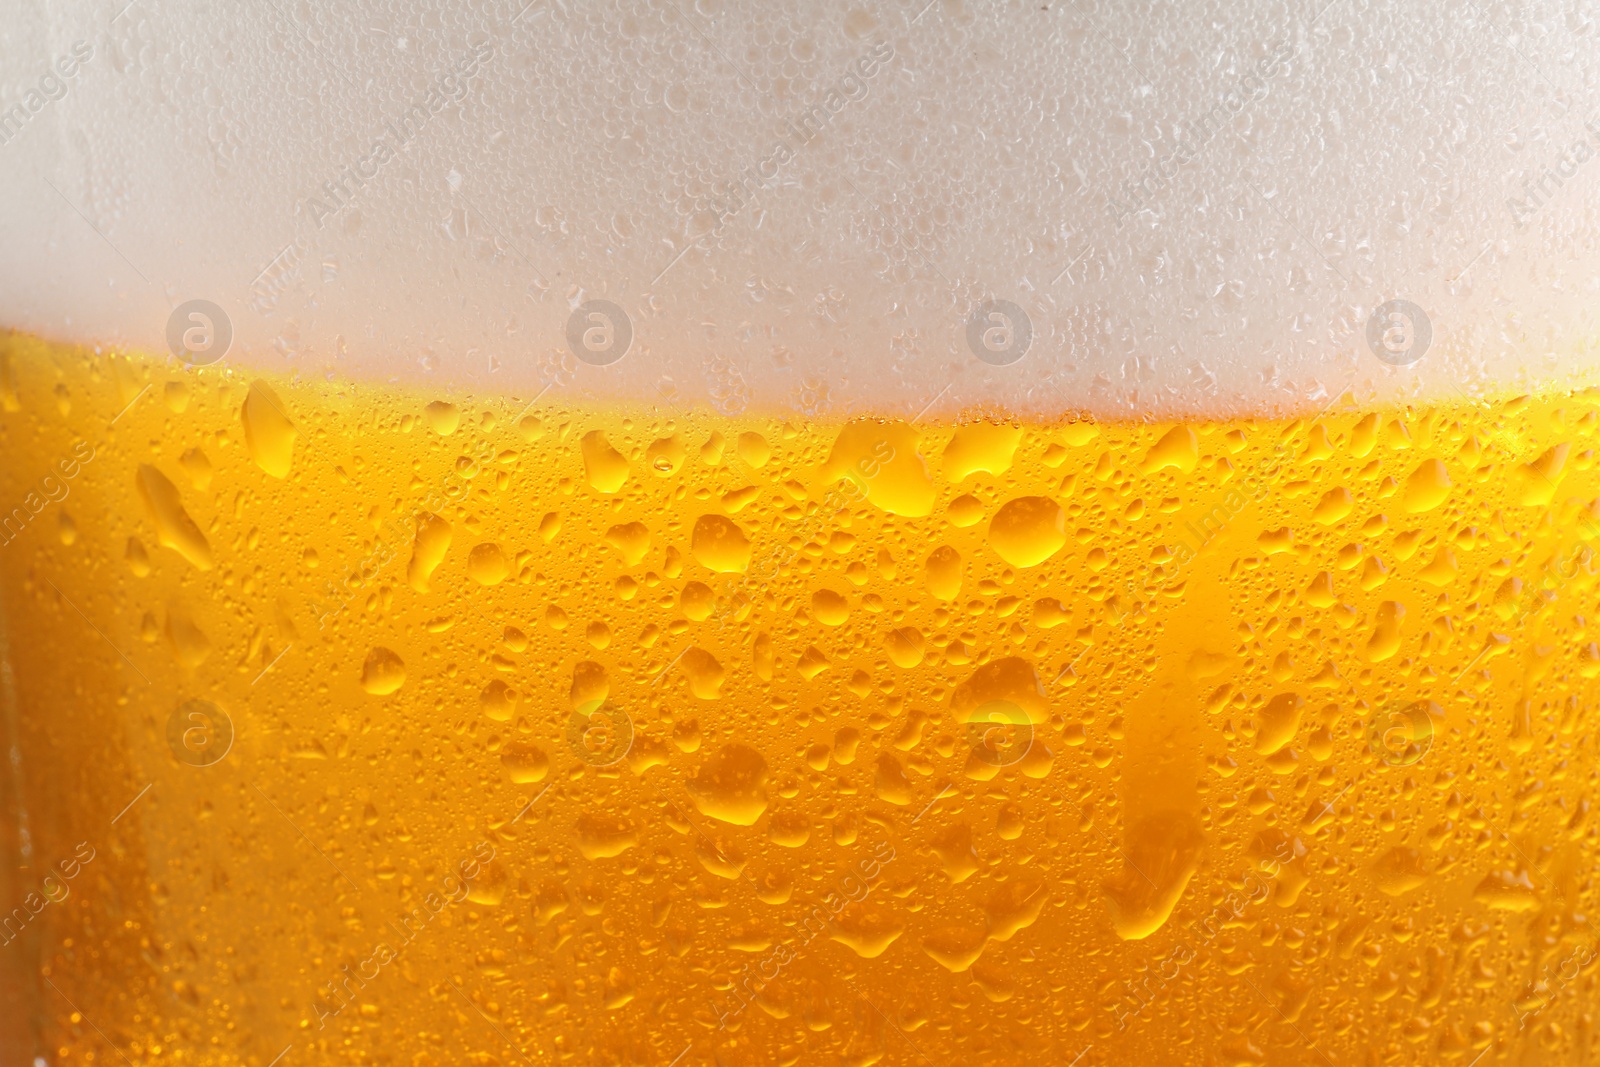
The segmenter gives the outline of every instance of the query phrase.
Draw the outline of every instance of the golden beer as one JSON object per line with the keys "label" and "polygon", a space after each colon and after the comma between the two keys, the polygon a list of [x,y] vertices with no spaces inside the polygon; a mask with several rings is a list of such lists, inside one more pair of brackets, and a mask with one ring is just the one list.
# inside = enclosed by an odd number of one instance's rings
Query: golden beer
{"label": "golden beer", "polygon": [[0,349],[0,681],[7,734],[3,979],[18,1022],[7,1062],[169,1064],[1403,1064],[1583,1064],[1597,1051],[1593,703],[1600,658],[1593,547],[1600,525],[1596,390],[1368,410],[1343,398],[1297,419],[1175,423],[807,418],[793,412],[733,416],[657,403],[581,406],[561,397],[469,396],[182,364],[11,335]]}

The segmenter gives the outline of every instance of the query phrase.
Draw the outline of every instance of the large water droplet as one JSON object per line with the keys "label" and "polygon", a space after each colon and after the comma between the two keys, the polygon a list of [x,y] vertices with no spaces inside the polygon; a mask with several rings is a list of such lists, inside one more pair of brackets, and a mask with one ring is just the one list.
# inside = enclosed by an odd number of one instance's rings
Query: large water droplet
{"label": "large water droplet", "polygon": [[251,383],[241,410],[241,415],[247,448],[253,460],[265,473],[280,479],[286,477],[290,471],[294,444],[297,432],[287,413],[287,409],[276,393],[261,381]]}
{"label": "large water droplet", "polygon": [[1065,513],[1058,503],[1046,497],[1028,496],[1010,500],[999,509],[991,521],[988,539],[990,544],[1001,558],[1014,566],[1026,568],[1042,563],[1061,549],[1065,543]]}
{"label": "large water droplet", "polygon": [[368,652],[362,668],[360,684],[367,693],[380,696],[392,694],[401,688],[406,678],[404,662],[393,650],[380,646],[375,646]]}
{"label": "large water droplet", "polygon": [[768,802],[765,787],[767,768],[765,757],[757,750],[745,744],[734,742],[725,745],[704,762],[686,786],[699,811],[706,816],[734,825],[747,826],[754,824],[766,810]]}

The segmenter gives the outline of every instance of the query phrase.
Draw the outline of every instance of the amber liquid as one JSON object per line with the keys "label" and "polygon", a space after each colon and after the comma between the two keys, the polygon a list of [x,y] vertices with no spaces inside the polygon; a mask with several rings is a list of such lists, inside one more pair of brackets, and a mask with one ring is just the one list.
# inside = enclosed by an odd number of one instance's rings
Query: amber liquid
{"label": "amber liquid", "polygon": [[4,976],[16,1062],[87,1063],[1186,1064],[1584,1064],[1595,1060],[1595,754],[1595,394],[1366,412],[1337,405],[1302,421],[1186,424],[824,422],[665,410],[453,397],[102,355],[13,335],[0,342],[0,577],[7,742]]}

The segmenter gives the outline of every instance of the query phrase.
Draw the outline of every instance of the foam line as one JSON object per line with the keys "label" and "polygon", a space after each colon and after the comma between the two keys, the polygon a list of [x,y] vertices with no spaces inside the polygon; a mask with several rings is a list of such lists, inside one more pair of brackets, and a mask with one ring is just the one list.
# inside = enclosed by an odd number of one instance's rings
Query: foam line
{"label": "foam line", "polygon": [[684,3],[385,3],[345,9],[266,2],[219,16],[206,5],[21,0],[0,35],[0,323],[64,340],[160,351],[225,324],[190,317],[188,302],[205,301],[226,319],[227,360],[308,374],[423,381],[448,391],[642,398],[739,410],[947,414],[980,406],[1036,416],[1083,410],[1103,416],[1278,414],[1317,408],[1348,390],[1364,404],[1594,382],[1600,123],[1587,118],[1583,69],[1591,27],[1559,12],[1466,8],[1445,20],[1436,7],[1238,2],[1133,6],[1106,3],[705,5]]}

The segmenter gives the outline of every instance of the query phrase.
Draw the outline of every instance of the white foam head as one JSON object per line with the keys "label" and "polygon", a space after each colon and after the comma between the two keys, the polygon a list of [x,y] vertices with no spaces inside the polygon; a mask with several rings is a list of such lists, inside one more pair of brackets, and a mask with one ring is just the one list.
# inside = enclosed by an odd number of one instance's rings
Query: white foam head
{"label": "white foam head", "polygon": [[[220,306],[232,328],[231,361],[301,373],[426,380],[438,389],[530,395],[552,382],[578,400],[612,396],[822,412],[1005,409],[1024,414],[1263,414],[1315,405],[1348,390],[1365,401],[1594,381],[1600,126],[1583,111],[1595,25],[1579,14],[1334,3],[1293,14],[1263,0],[1174,5],[813,2],[745,8],[720,2],[376,4],[356,9],[267,3],[219,13],[203,4],[21,0],[1,32],[0,323],[70,340],[165,351],[172,310],[195,298]],[[599,359],[628,327],[632,343],[618,362]],[[1374,312],[1396,298],[1410,317]]]}

